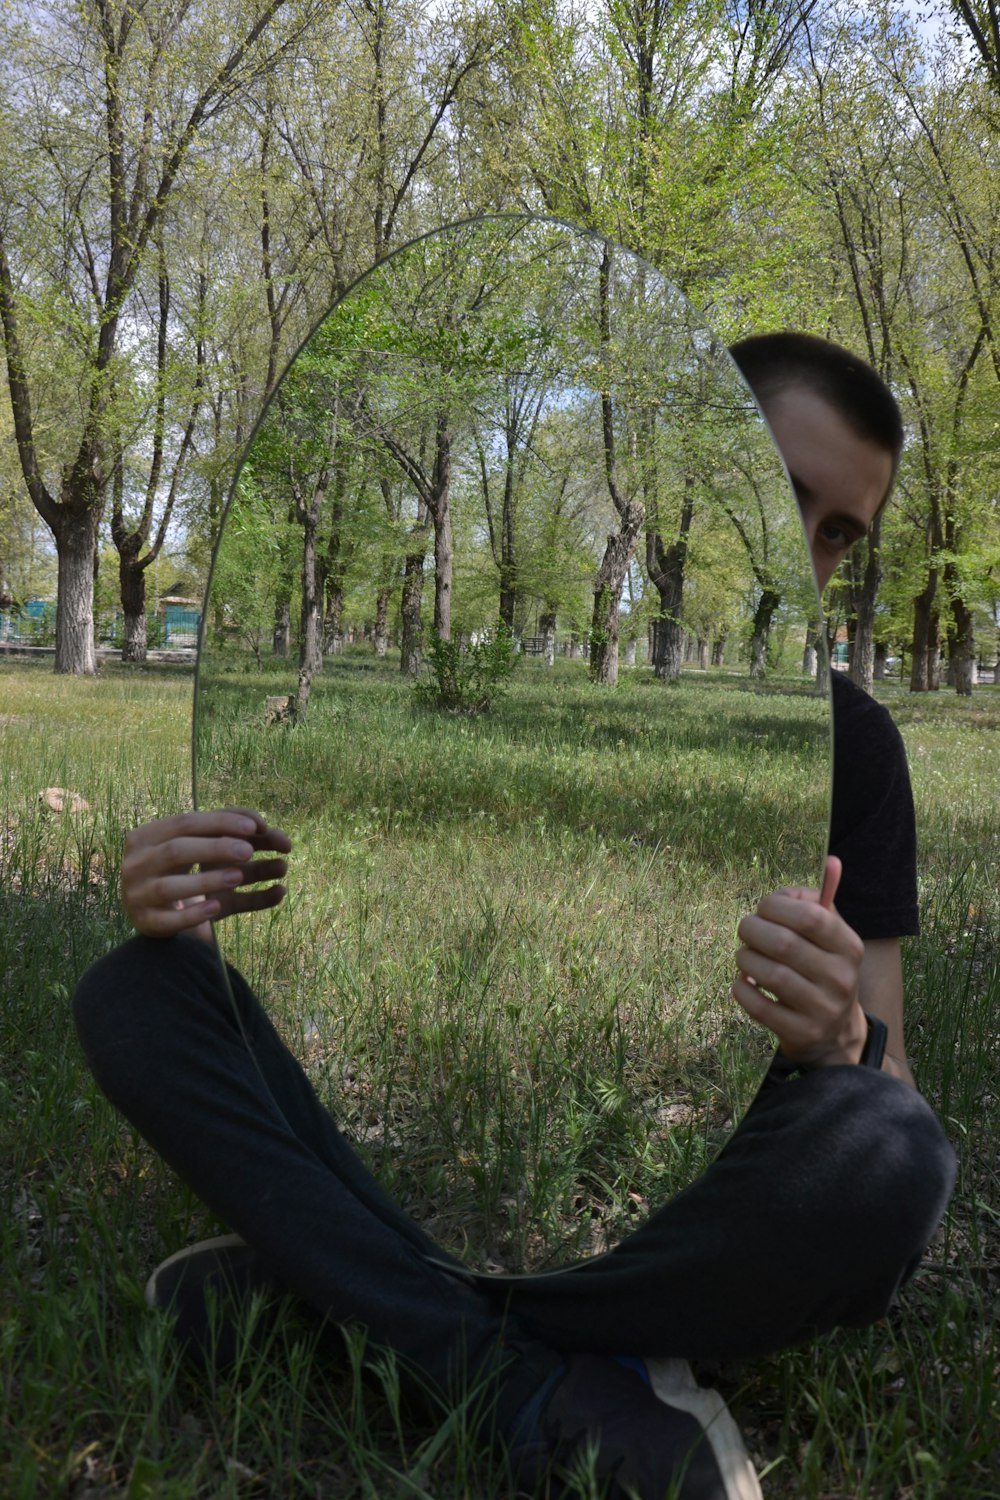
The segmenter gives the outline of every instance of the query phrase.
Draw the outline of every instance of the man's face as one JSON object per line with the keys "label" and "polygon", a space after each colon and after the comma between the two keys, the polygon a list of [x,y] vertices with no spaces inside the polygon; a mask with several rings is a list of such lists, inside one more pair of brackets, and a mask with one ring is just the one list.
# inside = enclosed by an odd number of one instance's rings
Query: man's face
{"label": "man's face", "polygon": [[787,387],[760,402],[792,482],[801,511],[819,588],[823,589],[847,552],[867,531],[885,497],[892,479],[893,465],[891,453],[872,441],[858,435],[839,413],[820,396],[806,388]]}

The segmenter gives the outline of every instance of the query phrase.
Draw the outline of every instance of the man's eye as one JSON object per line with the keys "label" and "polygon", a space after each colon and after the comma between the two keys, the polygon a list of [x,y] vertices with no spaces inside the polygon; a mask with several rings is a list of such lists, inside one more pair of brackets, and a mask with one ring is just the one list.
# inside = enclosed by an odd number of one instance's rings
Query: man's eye
{"label": "man's eye", "polygon": [[850,546],[850,539],[842,528],[832,523],[824,523],[820,528],[820,533],[826,541],[834,547],[846,549]]}

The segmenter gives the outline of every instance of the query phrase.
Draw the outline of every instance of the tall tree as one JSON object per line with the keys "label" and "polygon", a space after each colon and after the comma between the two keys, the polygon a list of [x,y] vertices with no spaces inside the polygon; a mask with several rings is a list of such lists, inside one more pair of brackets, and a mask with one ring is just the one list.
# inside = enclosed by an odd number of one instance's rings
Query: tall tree
{"label": "tall tree", "polygon": [[[8,6],[1,39],[8,62],[3,113],[21,135],[17,172],[6,177],[0,213],[0,317],[7,363],[7,380],[23,477],[32,502],[55,536],[59,559],[55,670],[91,673],[95,668],[92,605],[95,546],[109,484],[121,457],[116,432],[116,404],[127,383],[129,353],[122,334],[140,273],[198,136],[244,84],[272,65],[275,57],[327,6],[327,0],[307,0],[284,35],[276,24],[286,0],[266,0],[246,11],[234,1],[227,13],[123,0],[90,0],[82,6]],[[38,374],[43,359],[62,376],[57,402],[63,412],[56,440],[47,419],[54,399]]]}

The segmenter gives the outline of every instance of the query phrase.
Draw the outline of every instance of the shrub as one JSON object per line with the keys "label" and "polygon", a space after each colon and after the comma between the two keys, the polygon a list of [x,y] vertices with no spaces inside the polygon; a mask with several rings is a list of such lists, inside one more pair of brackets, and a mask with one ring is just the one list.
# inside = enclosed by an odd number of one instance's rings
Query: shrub
{"label": "shrub", "polygon": [[424,660],[431,672],[415,688],[417,699],[428,706],[455,713],[478,714],[488,712],[494,701],[506,691],[519,656],[512,632],[504,625],[465,646],[458,640],[443,640],[435,634]]}

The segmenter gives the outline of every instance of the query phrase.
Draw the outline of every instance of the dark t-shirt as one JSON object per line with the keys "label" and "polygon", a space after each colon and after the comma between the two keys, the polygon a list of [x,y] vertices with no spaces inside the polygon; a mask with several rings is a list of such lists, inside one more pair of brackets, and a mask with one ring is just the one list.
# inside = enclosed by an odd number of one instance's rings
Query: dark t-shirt
{"label": "dark t-shirt", "polygon": [[863,939],[879,939],[917,934],[918,930],[915,817],[909,774],[902,738],[888,711],[842,673],[831,673],[834,738],[832,811],[829,851],[842,859],[843,875],[835,900],[836,909]]}

